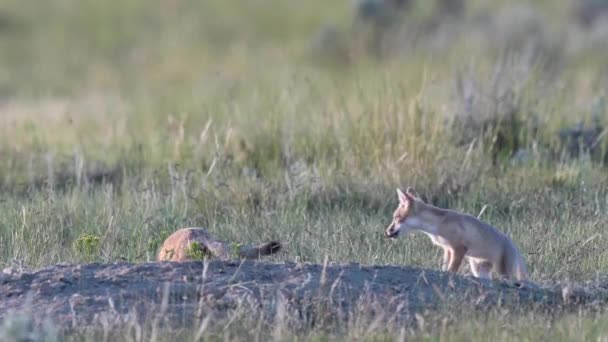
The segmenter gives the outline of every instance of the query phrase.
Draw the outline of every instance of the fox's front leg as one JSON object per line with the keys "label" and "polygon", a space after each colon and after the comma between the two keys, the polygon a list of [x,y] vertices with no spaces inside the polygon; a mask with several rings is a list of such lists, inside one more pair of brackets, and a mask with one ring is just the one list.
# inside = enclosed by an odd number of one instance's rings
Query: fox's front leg
{"label": "fox's front leg", "polygon": [[448,271],[455,272],[457,272],[460,266],[467,251],[467,247],[457,247],[459,248],[454,248],[452,251],[452,255],[448,269]]}
{"label": "fox's front leg", "polygon": [[448,248],[443,248],[443,261],[441,269],[443,271],[447,271],[449,267],[451,261],[452,255],[452,251]]}

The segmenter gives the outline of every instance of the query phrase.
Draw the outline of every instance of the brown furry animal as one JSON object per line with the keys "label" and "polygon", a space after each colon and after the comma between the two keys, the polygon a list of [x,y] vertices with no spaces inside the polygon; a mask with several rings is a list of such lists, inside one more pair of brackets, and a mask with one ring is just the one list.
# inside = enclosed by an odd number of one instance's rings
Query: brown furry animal
{"label": "brown furry animal", "polygon": [[464,213],[432,206],[423,202],[413,188],[409,187],[404,194],[398,187],[397,190],[399,204],[393,215],[392,221],[384,234],[386,238],[395,239],[401,234],[405,234],[412,231],[420,231],[429,236],[434,244],[441,247],[444,251],[443,264],[443,271],[457,272],[464,259],[468,260],[472,272],[475,277],[490,279],[492,270],[502,277],[513,278],[521,282],[528,280],[528,272],[525,261],[517,246],[505,233],[473,216]]}
{"label": "brown furry animal", "polygon": [[258,259],[264,256],[274,254],[282,248],[280,242],[272,241],[256,246],[244,246],[237,244],[215,240],[205,228],[181,228],[169,236],[164,242],[160,249],[157,259],[159,261],[185,261],[210,257],[226,259],[230,258],[253,259]]}

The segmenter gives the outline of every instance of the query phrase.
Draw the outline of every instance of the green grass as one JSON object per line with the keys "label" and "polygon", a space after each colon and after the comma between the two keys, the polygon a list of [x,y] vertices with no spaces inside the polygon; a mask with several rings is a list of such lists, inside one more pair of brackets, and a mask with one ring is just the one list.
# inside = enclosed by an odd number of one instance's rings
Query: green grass
{"label": "green grass", "polygon": [[[124,2],[56,0],[33,4],[10,0],[0,3],[0,19],[9,18],[5,27],[0,25],[0,247],[0,265],[8,266],[17,260],[33,268],[55,263],[124,260],[139,262],[153,259],[162,240],[180,226],[205,226],[220,238],[242,242],[259,242],[272,238],[283,240],[286,248],[273,260],[356,262],[371,264],[399,264],[438,268],[441,252],[424,236],[415,234],[394,243],[383,240],[382,233],[397,202],[395,187],[413,186],[440,205],[476,214],[487,205],[482,218],[509,233],[521,248],[534,280],[588,280],[608,271],[605,230],[608,202],[606,167],[589,159],[573,160],[548,156],[560,128],[590,117],[589,106],[605,95],[607,66],[601,57],[607,49],[600,44],[576,45],[587,39],[557,5],[544,2],[539,10],[549,16],[541,57],[528,62],[523,48],[506,53],[489,31],[461,19],[433,34],[425,33],[405,39],[404,47],[381,62],[354,48],[353,58],[333,64],[320,63],[309,55],[310,41],[323,25],[333,24],[341,30],[349,29],[353,9],[338,1],[155,1],[133,0]],[[403,334],[429,340],[483,340],[490,336],[506,340],[566,339],[606,339],[605,316],[567,316],[548,326],[542,318],[491,324],[475,319],[440,331],[408,330]],[[455,85],[458,71],[484,95],[474,105],[479,115],[500,116],[501,106],[515,104],[521,124],[516,131],[521,147],[531,151],[532,162],[514,167],[505,159],[493,166],[488,132],[468,128],[475,142],[456,147],[453,137],[458,132],[443,123],[464,107]],[[470,21],[485,7],[496,11],[505,2],[473,3],[466,13]],[[409,29],[426,19],[431,10],[424,8],[408,16]],[[90,175],[104,170],[112,180],[98,184]],[[486,100],[505,93],[501,88],[511,90],[514,99]],[[575,37],[555,45],[565,30]],[[500,65],[504,76],[496,77]],[[361,41],[350,37],[353,46]]]}

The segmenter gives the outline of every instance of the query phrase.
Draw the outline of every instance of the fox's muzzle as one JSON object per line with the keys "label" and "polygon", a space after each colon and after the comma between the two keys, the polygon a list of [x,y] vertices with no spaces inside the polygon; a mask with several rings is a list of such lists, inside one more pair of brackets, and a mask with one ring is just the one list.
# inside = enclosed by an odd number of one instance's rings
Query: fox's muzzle
{"label": "fox's muzzle", "polygon": [[394,222],[385,230],[384,235],[386,238],[390,238],[392,239],[396,238],[399,234],[399,230],[395,229],[395,224]]}

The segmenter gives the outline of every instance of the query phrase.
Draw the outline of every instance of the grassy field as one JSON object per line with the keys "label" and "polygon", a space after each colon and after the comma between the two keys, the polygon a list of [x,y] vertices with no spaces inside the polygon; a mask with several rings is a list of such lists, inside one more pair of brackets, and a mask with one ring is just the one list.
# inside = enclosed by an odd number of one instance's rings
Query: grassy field
{"label": "grassy field", "polygon": [[[0,9],[0,265],[36,267],[63,262],[152,261],[161,241],[179,226],[205,226],[220,238],[245,242],[259,242],[272,238],[284,241],[285,249],[271,261],[351,262],[439,267],[440,251],[419,233],[393,243],[381,237],[397,201],[395,188],[411,186],[435,204],[476,214],[509,233],[524,253],[534,282],[593,280],[608,271],[607,237],[608,203],[605,139],[594,139],[594,152],[572,157],[560,144],[558,132],[581,121],[591,128],[594,117],[604,122],[608,111],[603,105],[608,85],[608,24],[599,20],[590,28],[580,26],[566,0],[549,2],[469,1],[464,12],[439,15],[432,2],[419,1],[404,14],[404,24],[380,34],[368,26],[353,24],[354,8],[349,1],[226,0],[165,0],[149,1],[51,0],[36,2],[3,0]],[[489,336],[505,340],[607,340],[606,316],[586,313],[557,318],[517,318],[498,311],[494,316],[475,317],[444,328],[395,331],[373,330],[372,340],[391,340],[400,336],[428,340],[487,340]],[[309,331],[300,337],[325,340],[325,331]]]}

